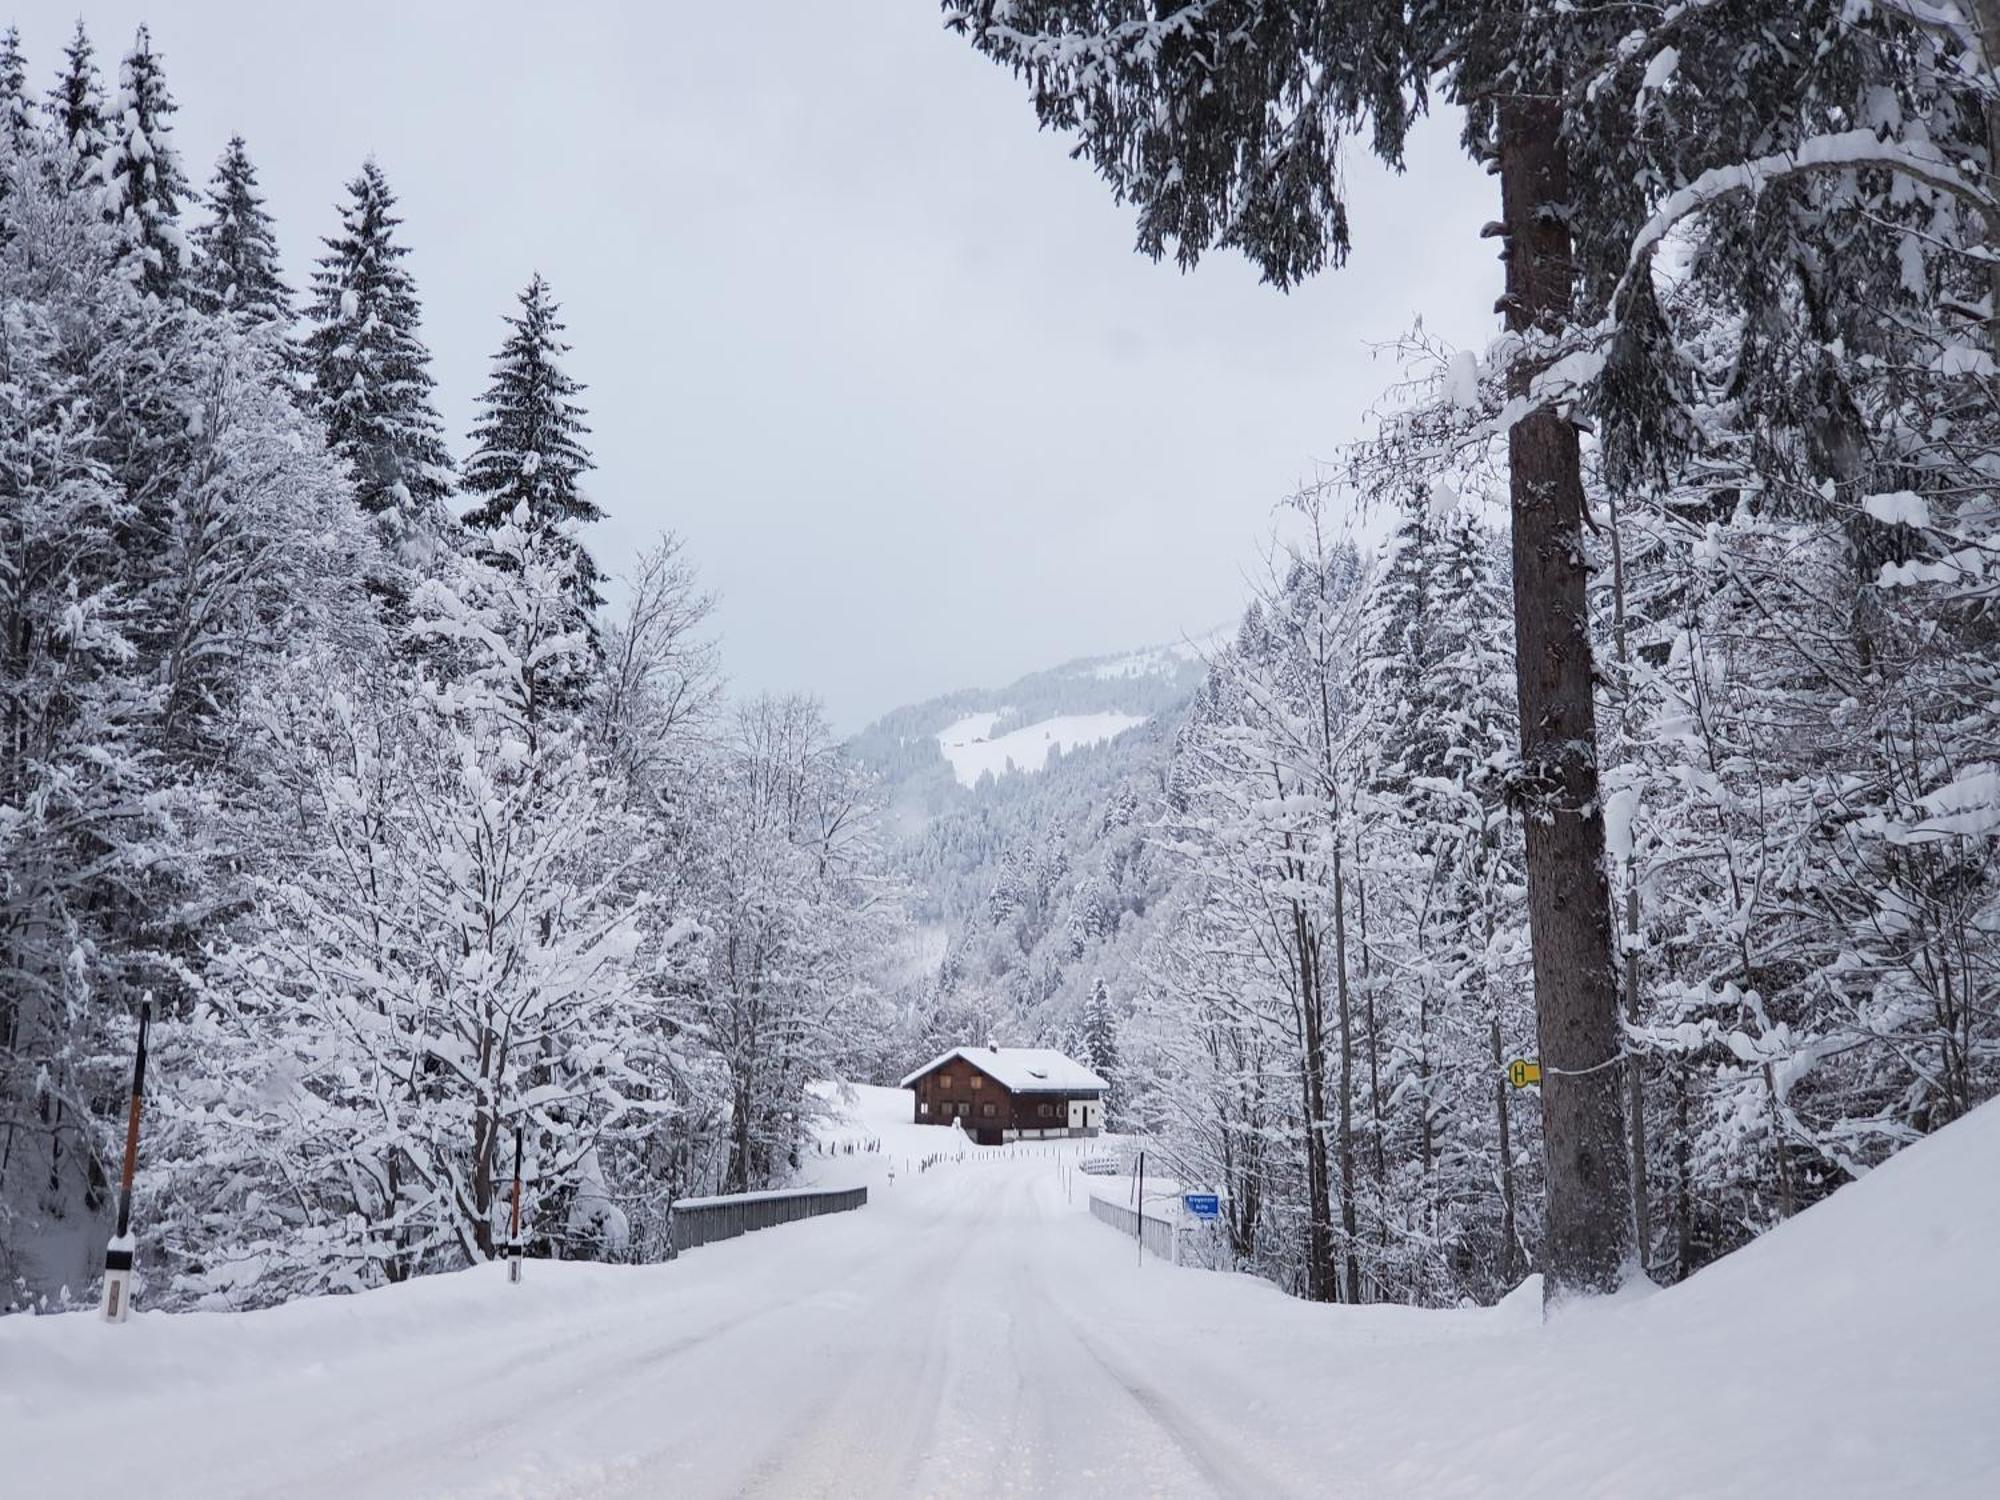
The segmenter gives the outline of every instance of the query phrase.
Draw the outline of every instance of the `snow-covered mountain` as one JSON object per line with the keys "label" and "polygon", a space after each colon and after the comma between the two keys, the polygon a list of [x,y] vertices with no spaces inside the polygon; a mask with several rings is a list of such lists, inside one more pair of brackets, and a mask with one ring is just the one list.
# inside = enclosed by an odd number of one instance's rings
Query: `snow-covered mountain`
{"label": "snow-covered mountain", "polygon": [[930,988],[941,1039],[993,1033],[1018,1042],[1060,1042],[1077,1027],[1097,979],[1126,967],[1116,950],[1138,942],[1151,896],[1147,863],[1141,854],[1145,817],[1175,733],[1206,672],[1204,639],[1069,661],[996,689],[968,689],[895,710],[853,740],[855,755],[881,776],[893,862],[914,892],[913,913],[931,939],[922,946],[936,972]]}
{"label": "snow-covered mountain", "polygon": [[900,837],[916,839],[933,819],[978,800],[1006,803],[1028,794],[1027,780],[1062,762],[1106,759],[1100,753],[1144,727],[1169,733],[1203,679],[1205,638],[1153,646],[1118,654],[1080,658],[1027,675],[1004,687],[963,689],[893,710],[854,737],[850,746],[857,759],[883,777],[883,797]]}

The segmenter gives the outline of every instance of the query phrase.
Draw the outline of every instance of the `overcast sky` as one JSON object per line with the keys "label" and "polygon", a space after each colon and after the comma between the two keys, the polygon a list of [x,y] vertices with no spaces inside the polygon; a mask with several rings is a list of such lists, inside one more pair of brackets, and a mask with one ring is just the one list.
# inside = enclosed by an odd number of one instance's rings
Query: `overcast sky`
{"label": "overcast sky", "polygon": [[[200,185],[231,130],[245,134],[278,221],[289,279],[300,287],[355,167],[373,152],[400,196],[444,413],[458,452],[515,293],[538,268],[562,300],[594,430],[593,496],[611,517],[591,543],[610,573],[663,527],[680,531],[721,602],[725,662],[737,691],[807,689],[823,696],[841,728],[955,686],[994,685],[1062,659],[1178,638],[1234,616],[1274,503],[1349,437],[1395,370],[1370,349],[1422,317],[1448,341],[1484,344],[1500,273],[1477,228],[1497,213],[1497,191],[1454,147],[1455,120],[1426,127],[1400,180],[1357,153],[1349,166],[1356,249],[1348,267],[1287,298],[1264,287],[1238,258],[1220,256],[1189,277],[1134,254],[1131,218],[1058,138],[1038,133],[1025,88],[941,29],[934,0],[803,0],[747,4],[264,3],[176,0],[171,5],[91,4],[85,12],[110,87],[138,20],[147,16],[180,106],[176,142]],[[38,93],[47,88],[77,10],[69,0],[17,12]]]}

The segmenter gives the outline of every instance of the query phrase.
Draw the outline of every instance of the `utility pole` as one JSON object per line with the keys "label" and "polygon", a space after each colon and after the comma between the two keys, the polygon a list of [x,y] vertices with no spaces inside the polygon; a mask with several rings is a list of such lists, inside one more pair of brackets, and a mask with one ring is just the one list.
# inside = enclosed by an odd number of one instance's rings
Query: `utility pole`
{"label": "utility pole", "polygon": [[142,998],[133,1079],[129,1103],[127,1128],[116,1232],[106,1248],[102,1316],[106,1322],[119,1323],[126,1321],[130,1305],[130,1285],[134,1264],[134,1243],[130,1227],[131,1205],[139,1136],[152,995],[149,990]]}

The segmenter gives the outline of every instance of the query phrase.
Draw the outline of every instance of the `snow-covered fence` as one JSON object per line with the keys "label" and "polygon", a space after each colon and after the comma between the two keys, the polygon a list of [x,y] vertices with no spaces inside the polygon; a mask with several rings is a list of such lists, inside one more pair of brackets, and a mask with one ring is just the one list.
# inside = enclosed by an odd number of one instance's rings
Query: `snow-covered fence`
{"label": "snow-covered fence", "polygon": [[824,1214],[848,1211],[865,1206],[868,1195],[866,1186],[842,1190],[781,1190],[680,1200],[673,1205],[670,1224],[671,1242],[676,1253],[719,1240],[736,1237],[747,1232]]}
{"label": "snow-covered fence", "polygon": [[1091,1194],[1090,1208],[1093,1215],[1116,1229],[1127,1238],[1139,1235],[1143,1248],[1165,1259],[1176,1260],[1174,1222],[1148,1213],[1143,1216],[1143,1228],[1141,1215],[1125,1205]]}

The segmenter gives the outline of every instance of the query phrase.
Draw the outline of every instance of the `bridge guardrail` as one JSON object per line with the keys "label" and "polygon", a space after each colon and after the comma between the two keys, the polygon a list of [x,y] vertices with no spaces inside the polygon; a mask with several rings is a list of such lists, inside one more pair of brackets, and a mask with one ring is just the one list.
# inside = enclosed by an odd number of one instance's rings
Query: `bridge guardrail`
{"label": "bridge guardrail", "polygon": [[756,1230],[825,1214],[849,1211],[866,1206],[868,1193],[866,1186],[840,1190],[797,1189],[686,1199],[673,1203],[670,1224],[671,1242],[675,1253]]}
{"label": "bridge guardrail", "polygon": [[1138,1235],[1144,1248],[1163,1259],[1177,1261],[1174,1223],[1148,1214],[1142,1216],[1129,1207],[1092,1194],[1090,1198],[1090,1208],[1093,1215],[1116,1229],[1128,1238]]}

